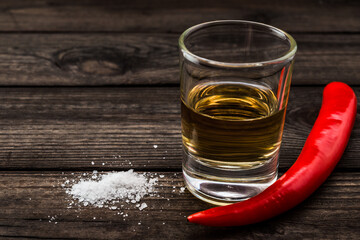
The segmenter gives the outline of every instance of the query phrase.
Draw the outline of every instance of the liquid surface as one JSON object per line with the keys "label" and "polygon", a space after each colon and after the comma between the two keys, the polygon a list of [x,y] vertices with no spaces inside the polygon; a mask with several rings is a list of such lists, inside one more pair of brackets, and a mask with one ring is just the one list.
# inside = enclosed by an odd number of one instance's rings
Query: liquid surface
{"label": "liquid surface", "polygon": [[252,84],[235,82],[213,82],[196,85],[189,93],[187,98],[182,100],[181,108],[182,112],[182,133],[185,150],[199,159],[211,165],[222,167],[251,167],[255,164],[260,164],[272,158],[279,150],[284,122],[285,108],[279,111],[277,107],[278,103],[277,99],[272,91],[264,86]]}

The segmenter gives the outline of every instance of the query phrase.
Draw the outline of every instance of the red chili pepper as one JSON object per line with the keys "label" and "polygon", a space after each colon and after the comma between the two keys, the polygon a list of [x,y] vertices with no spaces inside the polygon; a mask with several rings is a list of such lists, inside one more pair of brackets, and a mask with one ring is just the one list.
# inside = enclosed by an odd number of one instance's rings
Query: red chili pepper
{"label": "red chili pepper", "polygon": [[266,220],[284,212],[292,208],[304,200],[310,195],[323,183],[333,170],[340,159],[346,147],[356,116],[357,101],[353,90],[346,84],[339,82],[333,82],[326,86],[323,93],[323,103],[318,117],[308,137],[300,155],[292,167],[280,178],[276,182],[261,193],[254,197],[245,201],[221,207],[217,207],[193,214],[188,217],[188,221],[204,225],[213,226],[237,226],[251,224]]}

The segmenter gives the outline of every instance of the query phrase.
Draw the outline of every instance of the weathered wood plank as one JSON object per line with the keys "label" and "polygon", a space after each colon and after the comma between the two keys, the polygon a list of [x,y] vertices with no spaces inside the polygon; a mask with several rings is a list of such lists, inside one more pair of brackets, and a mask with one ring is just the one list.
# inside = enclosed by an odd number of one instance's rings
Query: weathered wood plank
{"label": "weathered wood plank", "polygon": [[[0,169],[7,169],[122,169],[132,168],[141,169],[181,169],[181,146],[179,92],[177,87],[156,87],[152,88],[132,87],[113,87],[111,88],[0,88]],[[280,169],[286,169],[295,161],[316,118],[321,104],[322,87],[292,87],[286,119],[280,165]],[[337,169],[359,169],[360,137],[360,121],[358,117],[347,149]],[[360,97],[360,88],[355,86],[356,95]]]}
{"label": "weathered wood plank", "polygon": [[35,1],[15,0],[13,1],[1,1],[0,6],[0,31],[70,31],[85,32],[89,31],[156,32],[180,32],[192,25],[207,21],[219,19],[244,19],[263,22],[274,25],[288,31],[323,32],[360,32],[360,4],[356,1],[310,1],[306,0],[293,2],[284,0],[270,1],[261,0],[257,1],[252,0],[238,1],[202,1],[164,1],[160,0],[148,2],[144,1],[72,1],[68,0],[56,1],[39,0]]}
{"label": "weathered wood plank", "polygon": [[[178,55],[177,40],[179,34],[1,34],[0,39],[0,85],[35,86],[42,86],[65,85],[69,86],[112,85],[179,84]],[[360,35],[306,34],[294,34],[299,46],[293,78],[293,85],[299,85],[303,84],[312,85],[325,84],[332,81],[343,81],[350,84],[360,85],[360,74],[358,70],[360,61]]]}
{"label": "weathered wood plank", "polygon": [[[194,225],[186,222],[185,216],[210,207],[211,206],[198,200],[187,191],[180,193],[180,189],[183,185],[181,173],[160,173],[166,176],[160,179],[157,188],[159,196],[146,197],[141,201],[147,203],[148,207],[141,211],[131,204],[119,203],[125,205],[122,209],[116,211],[105,208],[83,207],[79,208],[68,208],[69,198],[61,184],[67,179],[77,179],[83,172],[76,172],[73,176],[68,172],[61,174],[61,172],[0,172],[0,237],[7,238],[17,238],[74,239],[143,239],[146,235],[146,239],[240,239],[275,239],[359,239],[360,235],[360,173],[333,173],[321,188],[314,193],[311,197],[294,209],[278,217],[262,223],[244,227],[222,228],[213,228]],[[129,216],[125,219],[116,213],[120,211],[125,213]]]}

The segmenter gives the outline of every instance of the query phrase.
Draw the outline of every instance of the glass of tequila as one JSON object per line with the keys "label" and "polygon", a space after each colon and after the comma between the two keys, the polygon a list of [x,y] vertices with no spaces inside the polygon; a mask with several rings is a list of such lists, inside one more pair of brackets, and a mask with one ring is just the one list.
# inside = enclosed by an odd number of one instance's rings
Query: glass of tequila
{"label": "glass of tequila", "polygon": [[277,179],[279,151],[281,142],[290,87],[294,59],[297,48],[295,40],[287,33],[274,27],[260,23],[236,20],[223,20],[204,23],[189,28],[179,37],[180,59],[181,105],[181,116],[183,147],[183,172],[186,185],[190,192],[202,200],[218,205],[223,205],[247,199],[256,195],[272,184]]}

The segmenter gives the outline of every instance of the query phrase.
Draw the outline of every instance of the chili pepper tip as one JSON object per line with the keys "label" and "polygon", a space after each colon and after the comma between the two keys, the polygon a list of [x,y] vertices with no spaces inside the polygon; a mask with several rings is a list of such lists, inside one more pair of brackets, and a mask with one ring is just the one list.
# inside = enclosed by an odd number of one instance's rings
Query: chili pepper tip
{"label": "chili pepper tip", "polygon": [[194,215],[191,215],[187,217],[187,222],[192,222],[193,216]]}
{"label": "chili pepper tip", "polygon": [[202,212],[197,212],[199,213],[195,213],[187,217],[187,221],[193,223],[197,223],[198,220],[201,220],[203,216]]}

